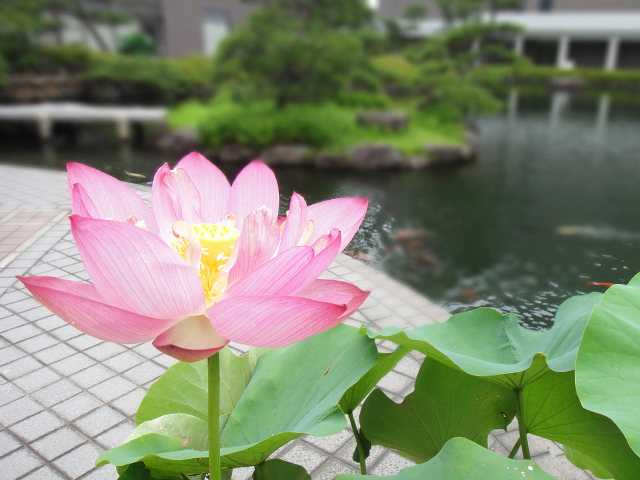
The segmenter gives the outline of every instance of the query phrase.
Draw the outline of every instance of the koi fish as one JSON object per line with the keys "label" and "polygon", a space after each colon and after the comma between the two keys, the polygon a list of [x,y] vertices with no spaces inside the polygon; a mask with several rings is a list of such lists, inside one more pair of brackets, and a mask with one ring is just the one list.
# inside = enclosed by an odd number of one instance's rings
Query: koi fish
{"label": "koi fish", "polygon": [[137,178],[146,178],[146,175],[144,175],[136,173],[129,172],[125,170],[124,173],[129,176]]}
{"label": "koi fish", "polygon": [[601,286],[610,287],[616,285],[613,283],[608,283],[598,282],[588,281],[587,284],[589,286]]}

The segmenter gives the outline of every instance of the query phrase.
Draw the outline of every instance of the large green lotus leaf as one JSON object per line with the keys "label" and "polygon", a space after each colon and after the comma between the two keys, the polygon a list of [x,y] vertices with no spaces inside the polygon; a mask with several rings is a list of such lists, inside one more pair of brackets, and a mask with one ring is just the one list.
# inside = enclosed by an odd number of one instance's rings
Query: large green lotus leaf
{"label": "large green lotus leaf", "polygon": [[120,466],[143,462],[147,469],[188,474],[208,472],[208,435],[206,422],[196,417],[186,414],[171,414],[143,423],[135,429],[123,445],[107,451],[100,455],[96,461],[96,467],[109,463]]}
{"label": "large green lotus leaf", "polygon": [[[142,401],[136,415],[136,423],[139,425],[147,421],[166,415],[176,413],[184,413],[198,417],[206,422],[207,418],[208,373],[207,360],[194,363],[178,363],[169,368],[149,389]],[[259,349],[251,348],[247,354],[237,357],[229,348],[225,348],[219,352],[220,358],[221,394],[220,403],[221,427],[239,400],[250,379],[258,359],[268,349]]]}
{"label": "large green lotus leaf", "polygon": [[585,332],[577,359],[576,374],[576,384],[579,397],[584,407],[611,418],[623,432],[636,454],[640,455],[640,274],[627,285],[616,285],[608,289],[599,305],[592,314]]}
{"label": "large green lotus leaf", "polygon": [[253,480],[311,480],[311,477],[304,468],[298,465],[286,462],[278,459],[274,459],[257,465],[252,477]]}
{"label": "large green lotus leaf", "polygon": [[597,461],[590,457],[566,445],[563,446],[565,455],[569,461],[579,468],[590,470],[592,474],[601,479],[613,479],[613,475]]}
{"label": "large green lotus leaf", "polygon": [[[613,421],[602,415],[587,410],[580,404],[575,385],[575,372],[557,372],[549,371],[542,378],[526,387],[522,390],[522,399],[524,415],[524,422],[529,433],[555,441],[571,448],[573,454],[578,453],[581,460],[588,459],[594,465],[599,465],[599,470],[608,472],[617,480],[630,480],[639,478],[640,466],[640,458],[633,452],[623,434]],[[579,462],[580,466],[585,464]]]}
{"label": "large green lotus leaf", "polygon": [[434,457],[450,439],[457,437],[466,438],[486,448],[488,435],[492,430],[507,427],[517,412],[516,394],[511,390],[444,365],[427,357],[424,362],[417,377],[414,391],[400,404],[396,404],[380,390],[374,390],[364,403],[360,415],[360,423],[363,431],[372,444],[393,448],[400,454],[413,460],[417,463],[423,463]]}
{"label": "large green lotus leaf", "polygon": [[222,458],[223,465],[232,468],[259,464],[268,458],[270,454],[291,440],[305,434],[317,436],[328,436],[341,432],[346,426],[346,418],[338,406],[341,396],[377,363],[378,355],[375,343],[364,335],[358,335],[358,329],[344,325],[339,325],[333,329],[283,349],[273,350],[262,356],[255,369],[251,380],[221,434]]}
{"label": "large green lotus leaf", "polygon": [[372,391],[382,378],[392,371],[400,360],[412,350],[407,347],[398,347],[394,352],[379,354],[378,361],[375,366],[368,371],[357,383],[347,390],[341,399],[339,404],[344,413],[348,413],[353,411],[367,396]]}
{"label": "large green lotus leaf", "polygon": [[427,325],[411,330],[403,330],[393,326],[378,332],[368,331],[369,338],[384,339],[417,350],[442,363],[475,376],[487,377],[490,381],[512,388],[520,388],[534,381],[550,369],[556,371],[569,371],[575,369],[575,359],[582,335],[590,313],[603,296],[599,292],[571,298],[562,304],[557,313],[553,327],[548,332],[534,332],[521,327],[513,314],[504,315],[490,308],[482,308],[455,315],[442,324]]}
{"label": "large green lotus leaf", "polygon": [[[520,460],[512,460],[490,451],[468,440],[461,438],[455,438],[448,441],[440,452],[428,462],[412,467],[406,468],[396,475],[387,478],[391,480],[523,480],[553,480],[553,477],[546,473],[532,461]],[[342,475],[334,478],[334,480],[356,480],[366,478],[381,478],[376,476]]]}

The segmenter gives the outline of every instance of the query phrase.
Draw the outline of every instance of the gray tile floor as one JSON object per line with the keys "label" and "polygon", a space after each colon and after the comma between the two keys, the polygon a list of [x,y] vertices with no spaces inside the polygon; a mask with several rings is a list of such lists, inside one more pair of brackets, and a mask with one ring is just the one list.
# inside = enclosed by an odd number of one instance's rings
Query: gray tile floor
{"label": "gray tile floor", "polygon": [[[0,232],[28,231],[28,235],[10,244],[4,236],[1,244],[14,245],[0,256],[0,469],[2,480],[22,479],[37,480],[60,479],[106,480],[118,478],[112,465],[94,469],[94,460],[100,453],[121,443],[134,428],[134,414],[146,390],[174,361],[146,343],[126,346],[105,343],[83,334],[53,315],[30,296],[16,279],[16,275],[45,275],[80,281],[88,280],[72,237],[67,217],[70,212],[65,173],[38,169],[0,165]],[[376,328],[391,326],[412,327],[447,320],[448,313],[422,296],[385,275],[349,257],[341,256],[322,277],[343,279],[372,292],[370,298],[346,323],[358,326],[363,322]],[[273,454],[279,458],[303,465],[315,480],[326,480],[343,473],[358,473],[357,466],[351,459],[356,444],[351,429],[327,438],[302,437]],[[556,443],[532,437],[530,443],[534,460],[549,473],[562,480],[588,480],[595,477],[571,466]],[[378,386],[398,402],[411,392],[423,356],[414,352],[405,358]],[[376,475],[392,475],[413,462],[381,447],[374,447],[367,462],[370,473]],[[506,432],[496,431],[488,438],[492,451],[506,455],[517,438],[517,425],[512,424]],[[237,469],[233,480],[251,478],[251,469]],[[134,186],[144,199],[150,198],[150,188]],[[380,351],[390,351],[395,345],[383,341],[379,346]]]}

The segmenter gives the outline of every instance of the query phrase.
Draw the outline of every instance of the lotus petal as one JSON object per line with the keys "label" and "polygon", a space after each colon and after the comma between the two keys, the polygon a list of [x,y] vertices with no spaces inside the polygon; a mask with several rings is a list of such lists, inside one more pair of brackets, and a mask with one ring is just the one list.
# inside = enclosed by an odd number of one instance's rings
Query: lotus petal
{"label": "lotus petal", "polygon": [[152,344],[160,351],[180,361],[191,363],[199,361],[209,357],[219,351],[230,342],[224,338],[214,329],[206,316],[202,315],[196,315],[188,318],[180,322],[157,337]]}
{"label": "lotus petal", "polygon": [[154,178],[152,190],[152,201],[153,211],[163,235],[170,230],[174,222],[183,221],[193,225],[203,223],[201,211],[201,200],[199,192],[184,169],[178,169],[171,171],[166,164],[159,169]]}
{"label": "lotus petal", "polygon": [[265,206],[276,214],[279,210],[279,190],[275,176],[269,167],[258,161],[253,161],[239,173],[232,186],[229,202],[228,213],[235,216],[237,220],[236,228],[241,231],[245,217],[263,206]]}
{"label": "lotus petal", "polygon": [[[147,228],[150,232],[157,234],[159,230],[153,214],[150,209],[137,193],[123,183],[108,175],[90,167],[76,163],[69,163],[67,166],[69,191],[73,197],[73,184],[80,184],[91,199],[97,210],[98,218],[104,219],[111,218],[121,222],[126,221],[128,217],[135,216],[139,221],[144,221]],[[81,213],[74,210],[74,213]]]}
{"label": "lotus petal", "polygon": [[349,244],[360,226],[367,212],[368,202],[366,199],[358,198],[340,198],[322,202],[309,206],[307,212],[307,218],[313,220],[315,226],[314,231],[307,244],[312,245],[322,236],[328,233],[332,228],[336,228],[340,230],[342,235],[341,251]]}
{"label": "lotus petal", "polygon": [[346,319],[362,305],[370,293],[362,290],[354,285],[342,281],[318,279],[298,294],[298,296],[319,301],[337,304],[342,304],[344,300],[342,294],[349,294],[351,297],[347,304],[347,309],[342,316],[341,320]]}
{"label": "lotus petal", "polygon": [[297,283],[292,287],[292,282],[307,266],[314,257],[312,247],[303,246],[295,247],[285,251],[256,269],[220,295],[219,300],[235,296],[248,295],[286,295],[291,292]]}
{"label": "lotus petal", "polygon": [[231,187],[225,175],[212,163],[199,153],[193,152],[184,157],[176,166],[176,169],[182,168],[187,172],[191,180],[199,192],[201,197],[201,209],[202,217],[205,223],[219,223],[225,216],[227,212]]}
{"label": "lotus petal", "polygon": [[124,223],[90,219],[73,215],[71,219],[72,232],[78,246],[84,266],[101,296],[109,303],[117,307],[151,317],[164,318],[182,318],[203,312],[205,307],[205,300],[201,282],[195,270],[182,258],[158,237],[140,228]]}
{"label": "lotus petal", "polygon": [[79,330],[101,340],[126,344],[143,342],[151,339],[172,326],[179,320],[154,318],[138,314],[112,306],[100,295],[94,285],[49,277],[32,277],[28,278],[18,277],[37,300],[59,317]]}
{"label": "lotus petal", "polygon": [[253,346],[275,348],[284,347],[329,329],[339,324],[351,298],[351,294],[336,293],[333,299],[338,299],[338,295],[343,295],[343,304],[339,305],[302,298],[275,296],[255,296],[235,297],[224,300],[207,309],[206,315],[220,335],[234,342]]}
{"label": "lotus petal", "polygon": [[303,197],[294,192],[291,199],[289,212],[284,225],[279,251],[281,252],[295,246],[297,246],[305,230],[307,215],[307,205]]}
{"label": "lotus petal", "polygon": [[272,259],[278,247],[280,240],[280,230],[277,224],[277,218],[268,208],[261,208],[258,211],[247,216],[245,220],[241,235],[234,248],[238,251],[234,264],[229,273],[229,285],[233,285],[239,280],[269,260]]}
{"label": "lotus petal", "polygon": [[71,188],[71,194],[72,212],[81,216],[90,218],[103,219],[98,209],[84,188],[81,184],[76,183]]}

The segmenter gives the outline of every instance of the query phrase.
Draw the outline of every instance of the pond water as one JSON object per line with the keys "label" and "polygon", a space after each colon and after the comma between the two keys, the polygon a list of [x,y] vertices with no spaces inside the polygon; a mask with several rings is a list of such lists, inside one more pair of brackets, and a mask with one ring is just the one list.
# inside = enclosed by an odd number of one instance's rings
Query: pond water
{"label": "pond water", "polygon": [[[479,122],[481,137],[479,161],[468,167],[441,171],[365,173],[325,172],[303,169],[277,169],[284,207],[294,189],[311,203],[334,197],[363,196],[370,200],[369,214],[348,250],[373,257],[369,264],[408,284],[454,313],[476,306],[491,306],[505,312],[515,312],[530,328],[543,329],[549,326],[558,305],[569,296],[604,288],[589,286],[588,282],[628,282],[640,267],[640,106],[608,95],[587,99],[559,93],[550,98],[525,99],[512,92],[507,112]],[[154,170],[166,160],[153,152],[101,149],[48,152],[20,149],[6,149],[0,156],[1,162],[39,164],[57,168],[69,161],[82,161],[128,181],[149,181]],[[234,176],[238,167],[223,167],[227,175]],[[147,178],[132,177],[125,172],[141,174]]]}

